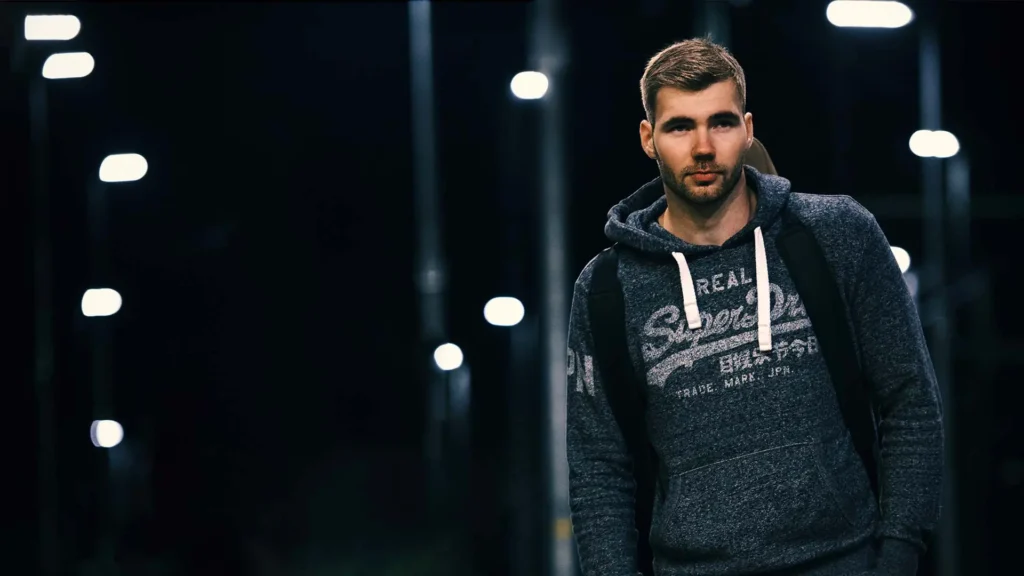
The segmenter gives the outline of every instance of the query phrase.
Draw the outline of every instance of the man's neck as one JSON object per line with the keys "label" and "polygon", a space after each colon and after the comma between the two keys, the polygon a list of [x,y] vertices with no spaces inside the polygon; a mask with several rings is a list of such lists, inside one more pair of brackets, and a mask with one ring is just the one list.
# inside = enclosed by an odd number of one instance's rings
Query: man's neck
{"label": "man's neck", "polygon": [[745,173],[731,192],[717,202],[701,205],[687,202],[670,191],[666,191],[667,209],[659,218],[660,225],[674,235],[690,244],[720,246],[747,225],[756,213],[757,197],[747,185]]}

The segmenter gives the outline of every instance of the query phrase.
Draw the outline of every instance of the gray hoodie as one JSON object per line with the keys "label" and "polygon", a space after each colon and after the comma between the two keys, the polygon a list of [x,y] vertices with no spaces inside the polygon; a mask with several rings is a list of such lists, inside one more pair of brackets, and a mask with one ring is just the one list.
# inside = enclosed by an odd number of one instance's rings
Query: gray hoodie
{"label": "gray hoodie", "polygon": [[[828,575],[886,574],[910,576],[938,519],[943,451],[940,398],[917,311],[885,236],[872,215],[850,197],[791,193],[788,180],[746,168],[747,182],[758,198],[755,218],[720,247],[690,245],[666,231],[656,221],[667,205],[661,179],[652,181],[611,209],[604,233],[620,246],[619,273],[624,295],[631,361],[646,378],[648,432],[667,480],[656,500],[651,535],[656,573],[662,576],[772,573]],[[594,361],[587,302],[594,262],[589,263],[575,283],[569,330],[567,434],[573,528],[584,576],[627,576],[637,573],[633,485],[629,455],[604,394],[598,364]],[[879,459],[881,506],[874,498],[866,472],[849,436],[812,326],[775,245],[783,210],[790,210],[814,233],[830,262],[851,316],[851,327],[865,377],[869,380],[882,447]]]}

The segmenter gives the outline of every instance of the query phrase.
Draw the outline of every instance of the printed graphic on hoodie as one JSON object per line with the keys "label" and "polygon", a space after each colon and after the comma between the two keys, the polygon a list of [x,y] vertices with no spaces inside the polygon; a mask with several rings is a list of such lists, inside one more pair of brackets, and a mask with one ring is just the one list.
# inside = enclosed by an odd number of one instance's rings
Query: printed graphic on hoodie
{"label": "printed graphic on hoodie", "polygon": [[[683,385],[673,392],[681,398],[713,393],[790,374],[793,362],[818,353],[818,345],[802,302],[795,292],[787,293],[777,284],[769,283],[772,345],[770,350],[762,351],[758,345],[757,312],[757,292],[752,275],[744,267],[693,281],[697,296],[735,290],[744,295],[737,305],[736,297],[728,298],[724,308],[700,310],[701,326],[695,330],[689,328],[679,305],[669,304],[656,310],[645,322],[642,337],[642,349],[648,385],[664,388],[668,379],[681,370],[689,372],[698,362],[712,362],[714,367],[701,369],[700,374],[716,373],[719,377],[716,381]],[[686,382],[685,376],[678,381]]]}
{"label": "printed graphic on hoodie", "polygon": [[[760,351],[758,344],[757,313],[757,292],[752,274],[744,267],[693,280],[697,298],[719,292],[738,291],[740,298],[728,297],[720,309],[700,309],[701,327],[689,329],[680,301],[660,307],[646,319],[641,337],[647,385],[663,388],[672,377],[671,393],[682,399],[722,392],[791,375],[795,363],[819,352],[818,344],[801,300],[795,291],[786,294],[778,284],[769,283],[772,342],[770,351]],[[567,360],[568,375],[575,380],[577,392],[594,395],[593,358],[570,349]],[[689,373],[701,361],[712,365],[700,368],[701,381],[694,381]],[[706,381],[707,374],[717,374],[717,380]]]}

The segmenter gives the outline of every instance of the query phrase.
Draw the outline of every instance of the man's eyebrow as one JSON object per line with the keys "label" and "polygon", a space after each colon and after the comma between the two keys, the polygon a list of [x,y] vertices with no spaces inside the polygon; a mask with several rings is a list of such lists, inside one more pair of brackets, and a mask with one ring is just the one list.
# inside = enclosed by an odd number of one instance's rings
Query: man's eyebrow
{"label": "man's eyebrow", "polygon": [[[740,118],[735,112],[729,111],[722,111],[711,115],[709,119],[711,121],[724,121],[739,122]],[[662,126],[670,126],[680,124],[692,124],[696,123],[693,118],[686,116],[675,116],[669,118],[662,122]]]}

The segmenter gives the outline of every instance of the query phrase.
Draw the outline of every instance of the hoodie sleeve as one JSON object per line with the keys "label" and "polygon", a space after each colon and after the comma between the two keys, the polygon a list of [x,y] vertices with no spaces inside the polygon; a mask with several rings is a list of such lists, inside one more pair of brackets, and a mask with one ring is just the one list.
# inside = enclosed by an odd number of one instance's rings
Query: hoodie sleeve
{"label": "hoodie sleeve", "polygon": [[863,250],[857,263],[850,296],[853,324],[860,347],[865,376],[870,383],[879,427],[881,449],[879,462],[881,523],[877,534],[881,539],[880,566],[882,575],[911,575],[916,573],[918,556],[925,550],[925,536],[934,530],[939,519],[943,464],[943,433],[940,395],[918,312],[884,234],[873,216],[858,204],[862,224],[859,237]]}
{"label": "hoodie sleeve", "polygon": [[588,306],[590,264],[576,283],[571,307],[568,342],[567,383],[567,452],[568,456],[571,517],[583,576],[632,576],[636,574],[637,531],[635,527],[634,483],[631,471],[631,459],[602,387],[601,375],[593,355],[593,342],[590,330]]}

